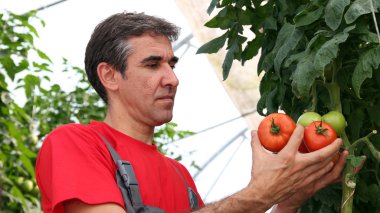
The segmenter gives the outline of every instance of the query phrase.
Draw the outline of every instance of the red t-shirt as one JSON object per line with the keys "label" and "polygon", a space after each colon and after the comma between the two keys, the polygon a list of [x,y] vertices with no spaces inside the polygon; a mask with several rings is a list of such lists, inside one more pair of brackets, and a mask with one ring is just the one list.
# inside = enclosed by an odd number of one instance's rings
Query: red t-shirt
{"label": "red t-shirt", "polygon": [[85,203],[90,204],[115,203],[124,207],[122,196],[115,180],[116,167],[106,145],[97,133],[101,133],[111,144],[123,160],[129,161],[132,165],[139,184],[143,204],[160,208],[167,212],[189,212],[190,208],[186,188],[182,178],[175,169],[173,165],[178,169],[188,184],[198,195],[200,206],[204,205],[197,191],[191,176],[185,167],[176,161],[167,157],[160,153],[155,145],[149,145],[125,135],[102,122],[93,121],[89,125],[77,124],[69,124],[61,126],[56,129],[47,136],[39,152],[36,165],[36,177],[42,196],[42,205],[45,212],[64,213],[63,202],[70,199],[78,199]]}

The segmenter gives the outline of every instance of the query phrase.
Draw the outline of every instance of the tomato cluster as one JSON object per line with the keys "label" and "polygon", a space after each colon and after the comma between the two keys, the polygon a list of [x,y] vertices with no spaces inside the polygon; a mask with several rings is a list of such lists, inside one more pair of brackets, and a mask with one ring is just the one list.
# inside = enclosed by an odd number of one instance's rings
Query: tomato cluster
{"label": "tomato cluster", "polygon": [[[342,134],[346,126],[346,122],[344,117],[340,112],[332,111],[322,116],[315,112],[307,112],[301,115],[297,121],[297,123],[305,127],[304,134],[304,139],[299,148],[299,152],[305,153],[315,151],[324,147],[332,143],[338,136]],[[281,113],[272,113],[262,120],[258,128],[258,136],[263,147],[272,152],[278,152],[286,145],[296,126],[296,124],[289,115]]]}
{"label": "tomato cluster", "polygon": [[334,111],[330,111],[330,112],[322,116],[315,112],[306,112],[300,116],[296,123],[298,123],[305,127],[303,145],[306,149],[300,147],[300,152],[306,152],[311,151],[309,152],[315,151],[324,147],[332,143],[338,136],[342,134],[346,126],[346,121],[344,117],[340,112]]}

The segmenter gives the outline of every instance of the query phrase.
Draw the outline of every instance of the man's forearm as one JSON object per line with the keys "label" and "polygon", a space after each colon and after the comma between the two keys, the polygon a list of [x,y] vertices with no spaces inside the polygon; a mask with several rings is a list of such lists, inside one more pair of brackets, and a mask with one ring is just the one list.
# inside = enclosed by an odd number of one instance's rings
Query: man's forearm
{"label": "man's forearm", "polygon": [[272,204],[260,198],[256,192],[247,188],[234,194],[219,201],[207,205],[203,208],[198,211],[199,213],[204,212],[258,212],[262,213],[269,209]]}

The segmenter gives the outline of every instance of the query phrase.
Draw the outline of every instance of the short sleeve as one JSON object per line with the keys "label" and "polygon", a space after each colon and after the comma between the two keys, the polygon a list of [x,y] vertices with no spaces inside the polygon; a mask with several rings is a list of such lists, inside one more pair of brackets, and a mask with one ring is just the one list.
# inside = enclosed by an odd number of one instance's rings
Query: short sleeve
{"label": "short sleeve", "polygon": [[81,125],[70,124],[59,127],[47,136],[39,152],[36,165],[36,176],[39,187],[42,193],[42,204],[45,212],[63,212],[63,202],[70,199],[78,199],[85,203],[90,204],[115,203],[124,206],[121,194],[115,181],[115,174],[116,168],[105,145],[94,131]]}

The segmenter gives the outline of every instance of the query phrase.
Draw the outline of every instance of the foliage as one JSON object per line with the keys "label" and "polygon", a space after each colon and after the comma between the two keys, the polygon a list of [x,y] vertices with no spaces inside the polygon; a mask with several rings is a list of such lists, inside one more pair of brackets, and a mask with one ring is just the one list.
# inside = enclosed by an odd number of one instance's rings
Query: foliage
{"label": "foliage", "polygon": [[[49,57],[34,45],[34,39],[38,37],[38,33],[36,29],[31,23],[38,21],[44,26],[44,22],[37,17],[35,11],[20,16],[8,11],[1,11],[0,16],[0,71],[0,185],[0,212],[41,212],[40,194],[36,185],[34,167],[38,150],[45,136],[59,125],[72,122],[88,123],[92,120],[103,120],[106,111],[103,103],[88,83],[85,72],[80,68],[69,64],[67,60],[63,59],[63,68],[62,72],[74,77],[75,86],[69,91],[63,90],[59,84],[53,84],[50,79],[59,71],[52,72],[53,64]],[[155,136],[160,151],[175,156],[174,152],[169,152],[168,145],[171,142],[192,134],[192,132],[176,130],[176,124],[169,123],[157,129]],[[25,94],[25,104],[20,104],[20,99],[19,90]],[[181,156],[176,156],[179,160]]]}
{"label": "foliage", "polygon": [[[370,132],[380,129],[380,75],[379,64],[380,53],[379,38],[376,33],[376,24],[379,20],[380,0],[269,0],[265,1],[253,0],[212,0],[208,10],[209,14],[216,8],[220,10],[205,26],[225,30],[223,35],[210,41],[199,48],[198,53],[214,53],[225,47],[227,51],[223,65],[223,75],[225,80],[228,76],[232,61],[236,59],[243,63],[262,51],[257,69],[259,75],[264,72],[260,85],[261,97],[257,105],[258,112],[262,115],[267,115],[282,109],[295,120],[305,111],[313,111],[323,114],[333,110],[342,112],[346,118],[348,125],[342,137],[345,148],[350,151],[349,162],[344,174],[347,182],[356,181],[356,189],[351,187],[352,193],[355,191],[353,206],[349,207],[354,212],[380,212],[380,153],[380,136]],[[334,185],[321,191],[304,205],[301,212],[337,212],[341,207],[342,186]],[[364,158],[360,156],[367,156],[365,164],[359,175],[354,175],[348,168],[357,166]],[[253,32],[254,38],[245,36],[245,29]],[[348,184],[343,184],[343,191],[349,189]],[[372,7],[376,13],[372,14]]]}

